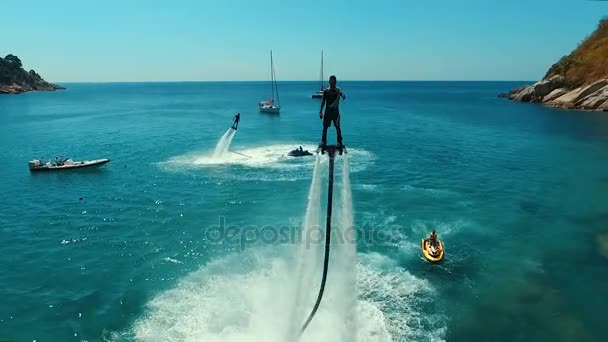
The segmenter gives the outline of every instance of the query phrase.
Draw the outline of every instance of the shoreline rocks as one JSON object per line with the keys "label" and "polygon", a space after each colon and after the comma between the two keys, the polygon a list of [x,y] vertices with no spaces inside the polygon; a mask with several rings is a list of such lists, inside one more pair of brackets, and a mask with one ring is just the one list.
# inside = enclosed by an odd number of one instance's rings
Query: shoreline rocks
{"label": "shoreline rocks", "polygon": [[25,85],[21,85],[13,83],[13,84],[4,85],[0,85],[0,94],[17,94],[34,91],[49,91],[62,90],[66,87],[49,83],[43,84]]}
{"label": "shoreline rocks", "polygon": [[504,97],[514,101],[540,103],[553,107],[567,109],[583,110],[608,111],[608,79],[602,79],[587,85],[573,89],[564,88],[564,78],[560,75],[555,75],[549,79],[537,82],[533,85],[521,87],[505,94],[500,94],[499,97]]}

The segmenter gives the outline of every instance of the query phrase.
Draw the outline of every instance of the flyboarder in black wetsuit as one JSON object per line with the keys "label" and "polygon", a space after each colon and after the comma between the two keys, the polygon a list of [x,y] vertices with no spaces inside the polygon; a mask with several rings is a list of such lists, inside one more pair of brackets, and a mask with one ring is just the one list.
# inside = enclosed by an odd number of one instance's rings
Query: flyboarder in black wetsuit
{"label": "flyboarder in black wetsuit", "polygon": [[240,113],[237,113],[234,118],[234,122],[232,126],[233,129],[236,130],[237,130],[238,125],[240,121]]}
{"label": "flyboarder in black wetsuit", "polygon": [[[343,147],[340,123],[339,102],[340,98],[345,99],[345,94],[340,89],[336,87],[336,77],[332,75],[329,79],[330,88],[324,90],[319,115],[322,120],[323,118],[323,129],[321,146],[326,146],[327,142],[327,130],[333,121],[333,123],[336,129],[338,146]],[[325,114],[323,117],[323,108],[326,104]]]}

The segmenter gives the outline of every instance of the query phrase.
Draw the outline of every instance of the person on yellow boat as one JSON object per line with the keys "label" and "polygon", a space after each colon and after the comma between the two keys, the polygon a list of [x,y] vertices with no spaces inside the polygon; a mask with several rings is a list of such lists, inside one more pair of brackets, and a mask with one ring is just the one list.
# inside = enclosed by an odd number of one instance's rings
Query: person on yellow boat
{"label": "person on yellow boat", "polygon": [[431,244],[437,244],[437,235],[435,230],[433,230],[430,235],[429,238],[429,242],[430,240]]}
{"label": "person on yellow boat", "polygon": [[436,232],[433,230],[430,235],[428,241],[429,239],[429,251],[432,256],[436,256],[440,253],[438,241]]}

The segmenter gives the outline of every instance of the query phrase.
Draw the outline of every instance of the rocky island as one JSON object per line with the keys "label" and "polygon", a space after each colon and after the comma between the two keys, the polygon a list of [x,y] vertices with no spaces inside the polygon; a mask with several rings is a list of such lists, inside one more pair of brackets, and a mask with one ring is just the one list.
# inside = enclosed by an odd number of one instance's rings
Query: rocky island
{"label": "rocky island", "polygon": [[0,94],[16,94],[31,91],[52,91],[66,88],[46,82],[40,75],[33,70],[27,71],[23,69],[21,60],[15,55],[10,54],[3,58],[0,57]]}
{"label": "rocky island", "polygon": [[608,18],[604,18],[599,24],[597,29],[587,38],[570,54],[562,58],[550,68],[543,79],[535,84],[521,87],[499,96],[522,102],[536,102],[559,108],[571,109],[608,111]]}

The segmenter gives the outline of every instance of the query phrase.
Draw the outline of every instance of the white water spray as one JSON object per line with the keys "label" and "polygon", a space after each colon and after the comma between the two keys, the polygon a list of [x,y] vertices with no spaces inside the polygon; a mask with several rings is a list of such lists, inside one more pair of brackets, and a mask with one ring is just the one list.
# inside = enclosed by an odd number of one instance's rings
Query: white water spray
{"label": "white water spray", "polygon": [[335,215],[333,215],[330,257],[326,290],[318,313],[309,328],[307,341],[330,341],[348,342],[357,340],[357,318],[355,313],[357,305],[357,290],[355,269],[356,245],[353,222],[352,195],[347,154],[342,157],[343,162],[341,178],[340,190],[334,198]]}
{"label": "white water spray", "polygon": [[[336,158],[336,163],[343,159],[342,169],[337,165],[335,209],[328,277],[322,302],[314,318],[302,336],[300,331],[315,302],[322,274],[325,222],[323,193],[326,159],[319,155],[314,163],[314,170],[308,197],[308,204],[302,228],[302,238],[297,246],[253,248],[225,257],[219,257],[184,278],[174,287],[157,295],[147,303],[145,312],[124,335],[118,333],[109,340],[117,342],[127,340],[143,341],[270,342],[302,342],[378,342],[431,340],[442,341],[446,331],[446,317],[441,313],[430,315],[419,308],[432,301],[435,294],[430,282],[416,277],[399,267],[397,261],[377,253],[357,255],[363,261],[355,266],[355,248],[353,231],[348,229],[354,223],[348,160],[346,156]],[[276,252],[281,250],[291,254],[286,258]]]}
{"label": "white water spray", "polygon": [[223,135],[218,142],[215,148],[213,155],[213,159],[219,159],[223,157],[228,151],[231,143],[235,135],[236,131],[235,129],[229,128]]}
{"label": "white water spray", "polygon": [[[319,309],[308,327],[301,337],[300,341],[353,341],[357,340],[356,319],[355,315],[357,300],[355,269],[355,238],[353,228],[352,201],[348,163],[348,159],[344,157],[344,165],[342,169],[342,186],[339,196],[334,197],[334,203],[337,210],[333,218],[330,256],[327,281],[324,294]],[[302,322],[306,319],[318,296],[319,284],[323,270],[325,239],[325,226],[320,226],[321,210],[321,187],[317,160],[309,197],[309,202],[304,226],[302,243],[298,257],[299,263],[295,277],[298,281],[295,285],[295,304],[293,308],[291,334],[288,339],[292,341],[301,328]]]}
{"label": "white water spray", "polygon": [[333,244],[333,265],[335,272],[334,277],[329,279],[337,282],[334,288],[338,291],[336,298],[336,310],[343,320],[342,331],[343,341],[355,341],[357,336],[357,319],[356,315],[357,295],[356,276],[355,272],[356,256],[356,237],[353,217],[352,194],[350,179],[350,174],[348,157],[345,153],[343,158],[341,200],[342,204],[337,217],[338,221],[333,232],[337,238],[332,237],[337,243]]}
{"label": "white water spray", "polygon": [[308,204],[299,242],[298,250],[296,260],[298,263],[294,277],[295,281],[294,292],[294,303],[291,315],[291,325],[288,332],[288,340],[295,340],[299,336],[301,327],[316,296],[316,291],[310,291],[318,286],[319,273],[321,272],[323,249],[322,241],[324,241],[324,237],[321,233],[320,217],[321,173],[321,156],[317,154],[314,166],[313,175],[308,197]]}

